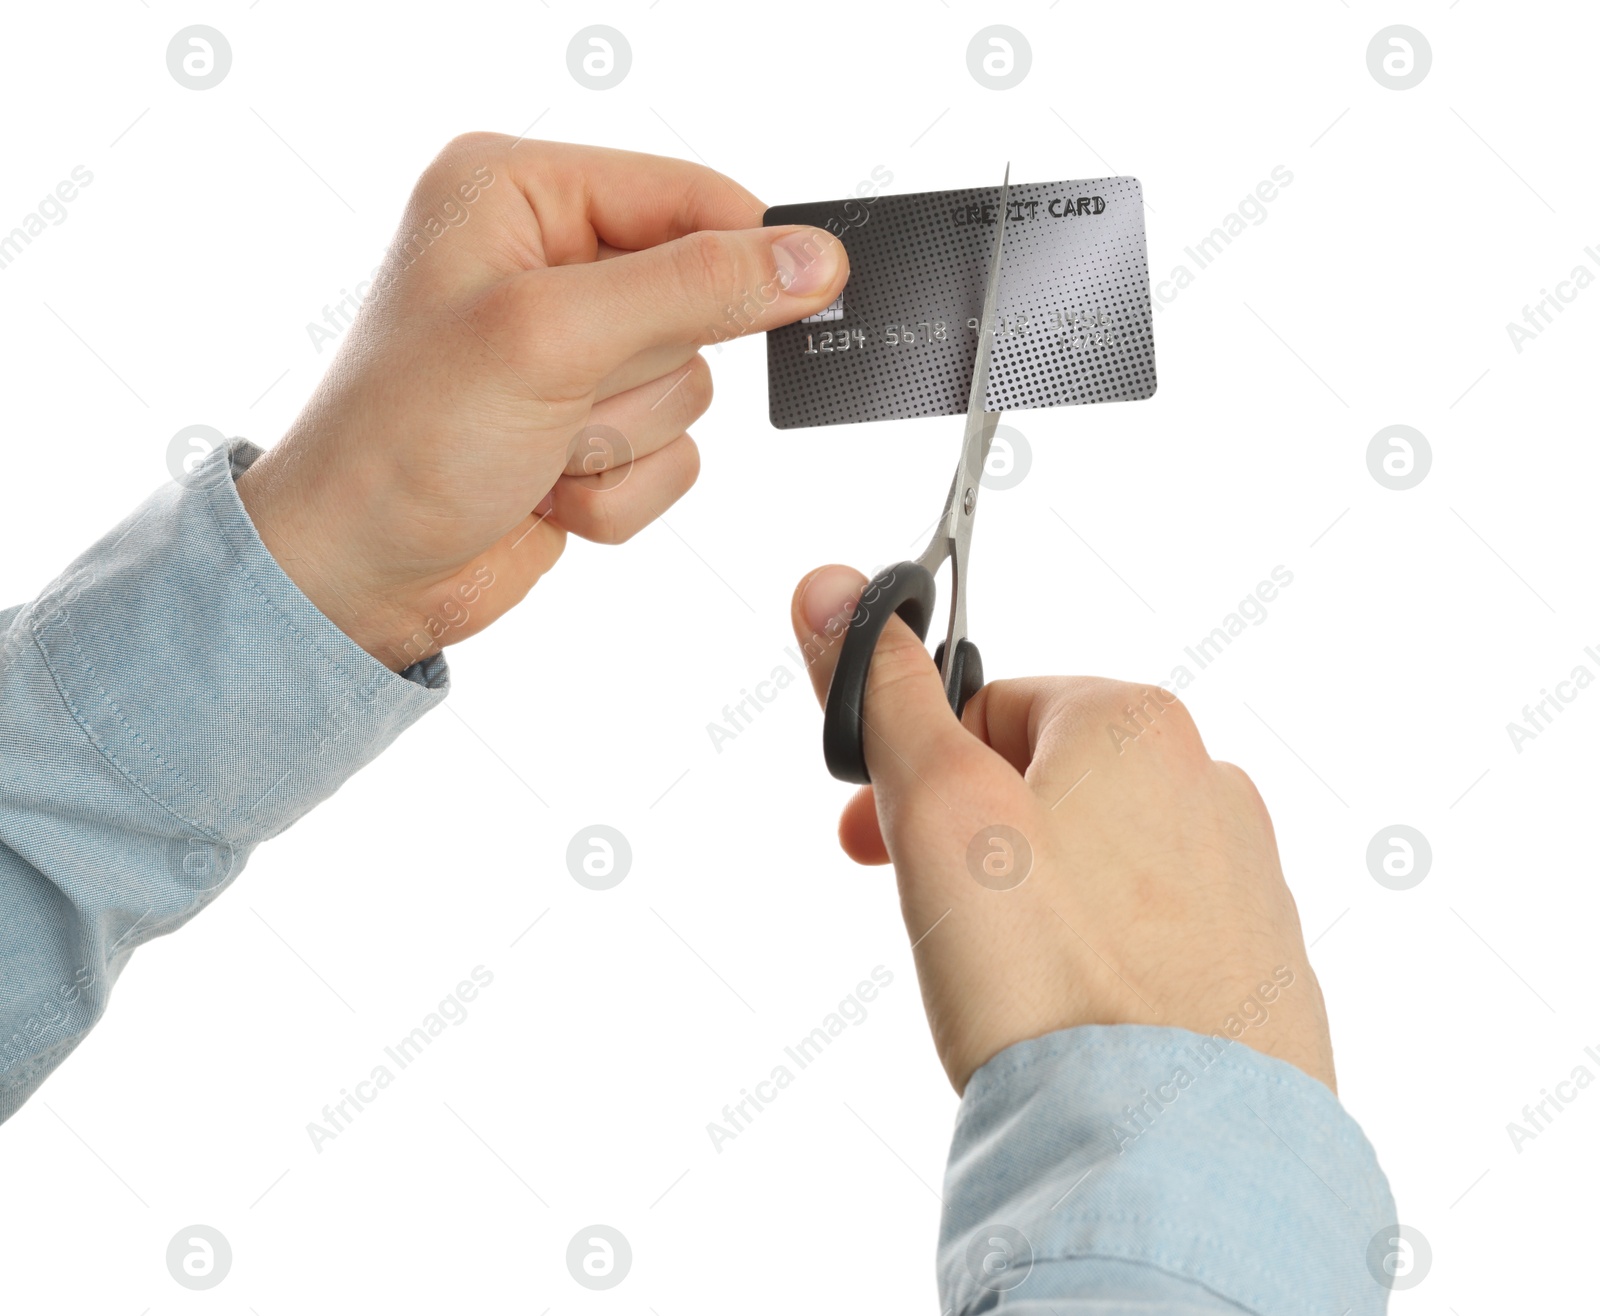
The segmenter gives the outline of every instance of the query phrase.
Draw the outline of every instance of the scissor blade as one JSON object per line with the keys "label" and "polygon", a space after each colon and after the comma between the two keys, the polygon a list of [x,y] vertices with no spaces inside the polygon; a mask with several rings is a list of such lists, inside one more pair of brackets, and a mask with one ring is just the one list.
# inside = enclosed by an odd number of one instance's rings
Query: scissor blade
{"label": "scissor blade", "polygon": [[986,413],[984,407],[990,371],[993,335],[1001,276],[1003,241],[1009,194],[1009,163],[1002,184],[999,211],[979,327],[979,335],[961,455],[947,505],[944,532],[952,548],[969,540],[978,485],[1000,413]]}
{"label": "scissor blade", "polygon": [[990,368],[993,332],[1001,274],[1003,238],[1008,208],[1009,168],[1008,163],[1002,186],[997,224],[979,326],[979,340],[969,398],[968,417],[968,432],[972,431],[974,419],[983,413]]}
{"label": "scissor blade", "polygon": [[958,703],[956,688],[958,683],[957,646],[968,635],[965,597],[967,562],[979,486],[1000,413],[984,410],[989,376],[993,336],[1001,274],[1004,230],[1009,198],[1009,163],[1002,184],[999,210],[982,311],[961,456],[947,502],[942,544],[937,537],[924,557],[931,571],[947,552],[952,564],[952,601],[941,674],[954,708]]}

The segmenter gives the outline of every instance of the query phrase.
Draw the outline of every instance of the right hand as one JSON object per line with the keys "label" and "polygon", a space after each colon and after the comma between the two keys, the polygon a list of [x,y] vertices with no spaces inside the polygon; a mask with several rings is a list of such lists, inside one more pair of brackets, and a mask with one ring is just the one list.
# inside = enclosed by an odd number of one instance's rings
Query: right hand
{"label": "right hand", "polygon": [[[847,804],[840,825],[841,846],[859,863],[894,863],[928,1019],[941,1061],[958,1093],[978,1068],[1009,1045],[1081,1024],[1136,1024],[1178,1027],[1233,1038],[1298,1066],[1333,1089],[1335,1077],[1324,1001],[1307,957],[1296,908],[1282,874],[1271,819],[1254,785],[1239,768],[1210,759],[1187,709],[1167,690],[1087,677],[999,681],[980,689],[957,722],[927,649],[897,617],[891,619],[875,650],[864,703],[866,758],[872,781]],[[843,628],[866,579],[847,567],[824,567],[802,580],[791,607],[796,635],[816,658],[809,668],[819,701],[825,699]]]}

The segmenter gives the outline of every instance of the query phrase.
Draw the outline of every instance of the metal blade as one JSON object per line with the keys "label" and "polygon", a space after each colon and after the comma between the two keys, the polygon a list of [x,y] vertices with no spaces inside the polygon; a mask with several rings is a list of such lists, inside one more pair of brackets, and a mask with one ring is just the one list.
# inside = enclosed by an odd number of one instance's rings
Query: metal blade
{"label": "metal blade", "polygon": [[[998,217],[979,328],[979,335],[961,456],[951,488],[943,526],[944,549],[950,556],[952,568],[952,598],[942,674],[949,694],[955,677],[953,666],[957,642],[967,636],[965,593],[968,555],[980,482],[1000,414],[984,411],[992,352],[992,345],[1001,276],[1003,243],[1009,196],[1009,163],[1002,184]],[[930,545],[928,557],[936,550]]]}
{"label": "metal blade", "polygon": [[1009,194],[1009,163],[1001,189],[999,213],[979,328],[979,335],[961,456],[946,513],[945,532],[953,544],[969,537],[978,487],[999,413],[985,413],[984,404],[990,372],[993,338],[1001,276],[1003,241]]}
{"label": "metal blade", "polygon": [[1008,163],[1001,191],[999,213],[979,328],[979,344],[969,398],[968,417],[968,431],[973,428],[975,418],[983,412],[990,368],[993,327],[996,311],[1001,274],[1003,239],[1008,208],[1009,182],[1009,167]]}

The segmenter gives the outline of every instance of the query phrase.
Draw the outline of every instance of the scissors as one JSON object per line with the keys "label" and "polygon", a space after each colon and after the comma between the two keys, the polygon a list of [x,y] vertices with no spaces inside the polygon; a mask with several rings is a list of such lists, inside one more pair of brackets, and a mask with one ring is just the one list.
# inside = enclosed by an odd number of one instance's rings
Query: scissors
{"label": "scissors", "polygon": [[897,563],[877,573],[863,590],[850,621],[828,692],[824,722],[824,757],[830,773],[840,780],[863,784],[870,782],[865,756],[862,709],[871,661],[878,639],[891,616],[899,615],[922,640],[927,635],[936,599],[935,572],[948,559],[951,563],[951,604],[946,638],[934,655],[950,706],[959,719],[969,698],[984,685],[980,653],[967,634],[965,591],[974,518],[981,479],[1001,412],[984,411],[990,367],[1009,187],[1009,164],[1000,194],[999,213],[987,280],[961,454],[944,508],[928,546],[916,560]]}

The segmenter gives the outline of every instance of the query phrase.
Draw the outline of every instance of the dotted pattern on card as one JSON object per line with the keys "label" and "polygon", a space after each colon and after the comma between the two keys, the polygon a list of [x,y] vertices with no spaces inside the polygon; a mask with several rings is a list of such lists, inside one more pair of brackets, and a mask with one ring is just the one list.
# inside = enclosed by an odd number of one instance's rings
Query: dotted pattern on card
{"label": "dotted pattern on card", "polygon": [[[852,269],[840,298],[822,314],[767,334],[770,419],[779,428],[966,413],[1000,190],[996,187],[777,206],[766,211],[765,225],[813,224],[841,237]],[[1157,388],[1142,193],[1138,179],[1118,177],[1011,186],[1005,230],[1001,281],[986,410],[1003,411],[1149,398]]]}

